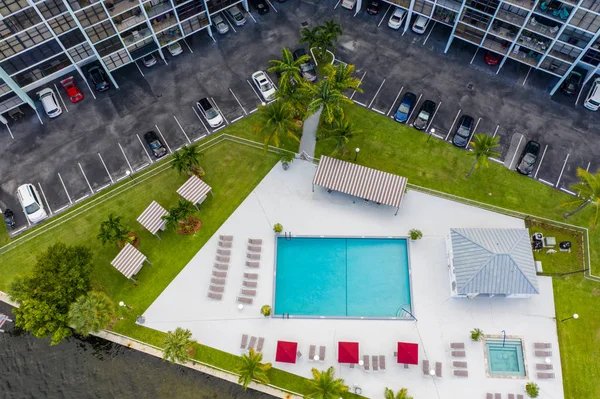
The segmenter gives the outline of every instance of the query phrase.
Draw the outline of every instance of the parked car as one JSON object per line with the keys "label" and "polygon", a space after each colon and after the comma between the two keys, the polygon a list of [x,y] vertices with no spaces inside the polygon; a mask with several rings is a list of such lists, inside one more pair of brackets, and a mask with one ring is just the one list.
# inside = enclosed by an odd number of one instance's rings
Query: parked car
{"label": "parked car", "polygon": [[181,54],[182,52],[183,54],[183,49],[179,42],[175,42],[175,43],[170,44],[167,48],[171,56],[176,56]]}
{"label": "parked car", "polygon": [[367,13],[371,15],[375,15],[378,14],[380,6],[380,1],[378,0],[369,0],[366,9]]}
{"label": "parked car", "polygon": [[207,121],[210,126],[214,128],[219,127],[224,122],[223,118],[217,109],[217,108],[213,102],[207,98],[202,98],[196,104],[198,109],[203,116]]}
{"label": "parked car", "polygon": [[572,95],[576,94],[579,90],[583,80],[584,76],[580,72],[573,70],[563,83],[562,88],[562,92],[568,95]]}
{"label": "parked car", "polygon": [[471,136],[471,131],[472,133],[474,123],[474,119],[470,116],[466,115],[462,115],[460,119],[456,128],[452,142],[457,147],[465,148],[467,145]]}
{"label": "parked car", "polygon": [[416,104],[417,97],[414,93],[408,92],[404,94],[395,114],[394,119],[399,122],[403,123],[408,120],[409,116]]}
{"label": "parked car", "polygon": [[213,17],[211,17],[213,26],[215,27],[218,32],[218,33],[223,34],[227,33],[229,30],[229,25],[224,21],[223,17],[219,14],[218,14]]}
{"label": "parked car", "polygon": [[252,79],[255,85],[263,97],[267,102],[275,99],[276,90],[273,84],[270,79],[264,71],[258,71],[252,74]]}
{"label": "parked car", "polygon": [[428,126],[432,117],[435,112],[436,108],[436,103],[430,100],[423,101],[423,103],[413,124],[413,127],[419,130],[425,130]]}
{"label": "parked car", "polygon": [[25,184],[18,187],[17,192],[17,197],[25,215],[30,223],[38,223],[47,218],[48,216],[44,208],[41,198],[33,184]]}
{"label": "parked car", "polygon": [[41,101],[44,109],[49,118],[53,118],[58,117],[62,112],[55,94],[53,90],[49,88],[45,88],[37,93],[40,101]]}
{"label": "parked car", "polygon": [[149,68],[153,66],[157,63],[157,61],[156,57],[152,54],[148,54],[142,58],[142,61],[145,67],[148,68]]}
{"label": "parked car", "polygon": [[526,145],[523,151],[516,169],[518,172],[524,175],[530,175],[533,171],[535,163],[539,155],[541,146],[538,142],[534,141],[529,141]]}
{"label": "parked car", "polygon": [[342,0],[342,7],[352,10],[355,7],[357,0]]}
{"label": "parked car", "polygon": [[417,33],[418,34],[424,34],[426,30],[429,20],[426,16],[419,15],[413,24],[412,28],[413,32]]}
{"label": "parked car", "polygon": [[485,63],[491,66],[497,66],[500,61],[500,55],[491,51],[486,51],[484,58]]}
{"label": "parked car", "polygon": [[[312,57],[307,62],[303,63],[300,67],[303,78],[310,82],[316,81],[317,77],[315,68],[312,62]],[[308,54],[304,48],[301,48],[294,51],[293,56],[294,60],[298,60],[300,58]]]}
{"label": "parked car", "polygon": [[396,7],[395,10],[391,16],[387,25],[391,28],[396,30],[400,28],[404,21],[407,13],[406,10],[398,7]]}
{"label": "parked car", "polygon": [[265,0],[251,0],[251,4],[252,4],[259,14],[265,14],[269,12],[269,9],[268,5]]}
{"label": "parked car", "polygon": [[69,98],[72,103],[76,103],[82,100],[84,97],[80,90],[76,85],[73,76],[67,78],[60,81],[61,84],[65,90]]}
{"label": "parked car", "polygon": [[102,68],[98,66],[94,66],[88,70],[88,74],[93,83],[95,87],[95,90],[100,92],[108,90],[110,86],[106,78],[106,74]]}
{"label": "parked car", "polygon": [[167,150],[163,144],[154,131],[149,131],[143,135],[144,139],[153,154],[156,158],[160,158],[167,154]]}
{"label": "parked car", "polygon": [[226,11],[230,17],[231,17],[234,22],[236,26],[242,26],[246,23],[246,19],[244,15],[237,5],[229,8]]}
{"label": "parked car", "polygon": [[600,78],[596,78],[593,83],[584,102],[584,106],[588,109],[593,111],[597,111],[600,107]]}

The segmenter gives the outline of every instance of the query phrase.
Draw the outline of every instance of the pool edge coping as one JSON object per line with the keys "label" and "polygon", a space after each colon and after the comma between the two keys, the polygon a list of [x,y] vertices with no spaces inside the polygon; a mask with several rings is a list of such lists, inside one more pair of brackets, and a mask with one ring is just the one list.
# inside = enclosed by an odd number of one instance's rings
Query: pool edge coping
{"label": "pool edge coping", "polygon": [[525,380],[529,379],[529,376],[525,343],[524,337],[519,335],[506,335],[506,339],[511,339],[520,340],[522,348],[523,358],[523,366],[525,370],[525,376],[514,376],[492,375],[489,372],[489,362],[487,354],[486,345],[487,339],[503,339],[505,335],[493,334],[484,334],[482,341],[482,346],[484,354],[484,361],[486,377],[489,378],[505,379],[520,380]]}

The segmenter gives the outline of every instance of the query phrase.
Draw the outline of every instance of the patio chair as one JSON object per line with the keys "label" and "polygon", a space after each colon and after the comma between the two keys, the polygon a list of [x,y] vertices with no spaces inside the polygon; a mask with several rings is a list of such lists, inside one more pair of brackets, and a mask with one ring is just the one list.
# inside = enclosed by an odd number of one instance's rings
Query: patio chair
{"label": "patio chair", "polygon": [[552,372],[537,372],[537,377],[540,379],[551,379],[555,378],[555,374]]}
{"label": "patio chair", "polygon": [[231,254],[231,250],[229,249],[217,249],[217,254],[219,255],[226,256],[230,256]]}
{"label": "patio chair", "polygon": [[223,295],[224,294],[218,293],[208,292],[207,297],[211,299],[217,300],[221,300]]}
{"label": "patio chair", "polygon": [[254,273],[244,273],[243,278],[249,280],[257,280],[258,278],[258,274]]}
{"label": "patio chair", "polygon": [[248,245],[247,247],[247,251],[251,252],[255,252],[260,253],[262,249],[262,247],[260,246]]}
{"label": "patio chair", "polygon": [[370,371],[370,359],[369,355],[364,355],[363,358],[363,370],[367,372]]}
{"label": "patio chair", "polygon": [[254,261],[246,261],[246,266],[252,268],[259,268],[260,266],[260,262]]}
{"label": "patio chair", "polygon": [[552,348],[551,343],[535,342],[534,345],[534,349],[550,349]]}
{"label": "patio chair", "polygon": [[495,393],[494,398],[495,399],[502,399],[501,396],[501,394],[499,393]]}
{"label": "patio chair", "polygon": [[298,360],[299,359],[304,355],[301,353],[302,352],[298,350],[296,355]]}
{"label": "patio chair", "polygon": [[486,399],[494,399],[493,396],[493,394],[489,393],[486,394]]}
{"label": "patio chair", "polygon": [[451,354],[452,357],[466,357],[466,352],[464,351],[452,351]]}
{"label": "patio chair", "polygon": [[436,378],[437,377],[442,377],[442,363],[440,362],[436,362],[435,371]]}
{"label": "patio chair", "polygon": [[350,363],[349,368],[354,369],[355,368],[355,364],[351,364]]}
{"label": "patio chair", "polygon": [[324,346],[320,346],[319,353],[319,361],[322,362],[324,361],[326,352],[326,347]]}
{"label": "patio chair", "polygon": [[244,280],[242,284],[244,287],[253,288],[257,288],[257,282],[255,281],[248,281]]}
{"label": "patio chair", "polygon": [[316,346],[314,345],[310,345],[309,348],[308,360],[313,362],[316,351]]}
{"label": "patio chair", "polygon": [[230,241],[219,241],[218,244],[219,247],[222,248],[232,248],[232,242]]}
{"label": "patio chair", "polygon": [[256,290],[242,289],[241,290],[241,295],[249,296],[254,297],[256,294]]}
{"label": "patio chair", "polygon": [[379,370],[382,371],[386,371],[386,359],[385,355],[380,355],[379,358]]}
{"label": "patio chair", "polygon": [[220,235],[219,238],[221,241],[225,241],[229,242],[233,241],[233,236],[231,235]]}
{"label": "patio chair", "polygon": [[212,271],[212,275],[213,277],[222,278],[226,278],[227,276],[227,272],[225,271],[220,271],[214,270]]}
{"label": "patio chair", "polygon": [[372,367],[372,371],[374,372],[378,372],[379,370],[378,356],[372,356],[372,364],[371,362]]}
{"label": "patio chair", "polygon": [[405,369],[409,369],[409,364],[405,363],[403,364],[404,368]]}
{"label": "patio chair", "polygon": [[515,399],[515,395],[511,393],[508,394],[508,399]]}
{"label": "patio chair", "polygon": [[213,266],[214,269],[226,271],[228,270],[228,264],[223,264],[215,263]]}
{"label": "patio chair", "polygon": [[450,344],[451,349],[465,349],[465,344],[461,342],[462,343],[455,342],[453,343]]}
{"label": "patio chair", "polygon": [[264,345],[264,337],[259,337],[258,340],[257,347],[256,351],[258,352],[262,352]]}
{"label": "patio chair", "polygon": [[251,336],[250,341],[248,347],[249,351],[251,349],[255,349],[255,346],[257,341],[257,337],[253,336]]}
{"label": "patio chair", "polygon": [[208,290],[216,293],[223,293],[225,288],[224,286],[220,286],[210,285]]}
{"label": "patio chair", "polygon": [[553,370],[553,365],[551,364],[541,363],[537,363],[536,366],[536,370]]}
{"label": "patio chair", "polygon": [[465,361],[453,361],[452,364],[453,367],[458,368],[467,368],[467,362]]}
{"label": "patio chair", "polygon": [[520,394],[517,394],[517,399],[524,399],[524,395]]}
{"label": "patio chair", "polygon": [[248,241],[249,244],[256,245],[262,245],[263,240],[261,239],[257,239],[249,238]]}
{"label": "patio chair", "polygon": [[252,304],[253,302],[253,298],[241,297],[238,296],[237,298],[237,302],[243,304]]}
{"label": "patio chair", "polygon": [[226,281],[226,279],[222,278],[211,278],[211,284],[220,285],[225,285]]}
{"label": "patio chair", "polygon": [[429,376],[429,372],[430,368],[429,364],[429,360],[423,360],[422,364],[422,368],[423,374]]}
{"label": "patio chair", "polygon": [[466,370],[454,370],[453,372],[454,376],[461,377],[468,377],[468,371]]}
{"label": "patio chair", "polygon": [[548,357],[552,356],[552,351],[544,351],[536,350],[535,352],[535,356],[538,357]]}
{"label": "patio chair", "polygon": [[241,349],[245,349],[247,345],[248,341],[248,336],[247,334],[243,334],[241,340],[240,350]]}
{"label": "patio chair", "polygon": [[554,237],[544,237],[543,240],[543,244],[544,248],[552,248],[556,246],[556,238]]}
{"label": "patio chair", "polygon": [[260,254],[251,253],[247,253],[247,258],[251,260],[260,260]]}
{"label": "patio chair", "polygon": [[215,258],[215,261],[218,263],[229,263],[230,261],[230,257],[228,256],[221,256],[217,255]]}

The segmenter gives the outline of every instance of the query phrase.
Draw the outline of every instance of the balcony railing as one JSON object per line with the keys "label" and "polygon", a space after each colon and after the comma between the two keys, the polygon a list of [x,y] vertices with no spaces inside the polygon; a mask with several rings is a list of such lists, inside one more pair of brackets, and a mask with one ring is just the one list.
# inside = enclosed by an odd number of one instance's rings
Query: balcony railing
{"label": "balcony railing", "polygon": [[555,25],[551,27],[540,22],[538,22],[533,15],[529,22],[525,28],[529,30],[551,38],[555,38],[560,30],[560,25]]}
{"label": "balcony railing", "polygon": [[486,38],[482,46],[497,53],[504,55],[506,55],[508,51],[508,43],[504,44],[497,42],[497,41],[490,38]]}
{"label": "balcony railing", "polygon": [[544,53],[548,49],[549,41],[540,40],[540,38],[536,37],[530,37],[523,34],[519,38],[517,42],[520,45],[527,48]]}
{"label": "balcony railing", "polygon": [[522,8],[529,10],[531,10],[536,2],[533,0],[504,0],[506,3],[515,5]]}
{"label": "balcony railing", "polygon": [[522,16],[512,12],[509,12],[505,10],[501,9],[496,15],[496,18],[505,22],[510,23],[516,26],[522,26],[526,18]]}
{"label": "balcony railing", "polygon": [[123,40],[126,45],[130,45],[132,44],[140,41],[147,37],[151,36],[151,30],[148,28],[144,28],[136,31],[133,31],[128,35],[125,37],[123,37]]}

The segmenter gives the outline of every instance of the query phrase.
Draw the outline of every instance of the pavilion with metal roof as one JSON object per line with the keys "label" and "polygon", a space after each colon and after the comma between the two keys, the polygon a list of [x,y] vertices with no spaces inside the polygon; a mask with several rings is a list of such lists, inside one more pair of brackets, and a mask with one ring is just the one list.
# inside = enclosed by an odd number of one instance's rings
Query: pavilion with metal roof
{"label": "pavilion with metal roof", "polygon": [[185,199],[193,203],[198,210],[197,204],[202,203],[206,198],[208,193],[212,193],[210,194],[213,195],[212,188],[201,179],[193,174],[177,191],[178,194]]}
{"label": "pavilion with metal roof", "polygon": [[151,263],[144,254],[143,254],[136,248],[132,244],[128,243],[123,247],[119,253],[111,262],[114,267],[126,277],[130,279],[140,271],[144,262]]}
{"label": "pavilion with metal roof", "polygon": [[156,233],[160,230],[165,230],[166,221],[162,218],[170,213],[154,200],[152,202],[136,220],[151,233],[160,238]]}
{"label": "pavilion with metal roof", "polygon": [[518,298],[528,297],[539,293],[539,289],[534,259],[528,229],[510,228],[458,228],[450,230],[447,248],[449,263],[449,270],[452,296],[471,298],[478,296],[490,297],[495,296]]}

